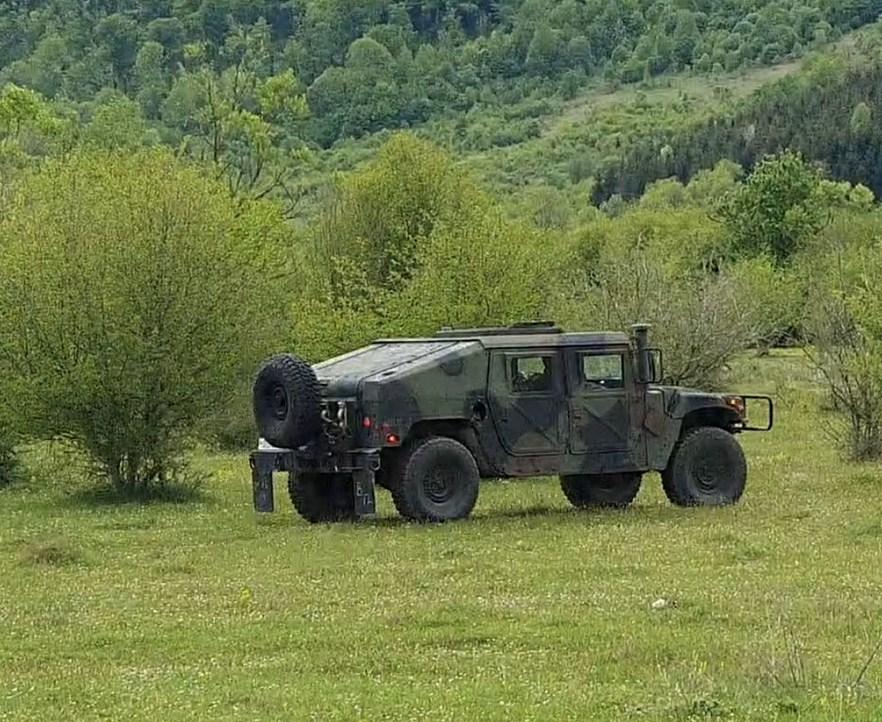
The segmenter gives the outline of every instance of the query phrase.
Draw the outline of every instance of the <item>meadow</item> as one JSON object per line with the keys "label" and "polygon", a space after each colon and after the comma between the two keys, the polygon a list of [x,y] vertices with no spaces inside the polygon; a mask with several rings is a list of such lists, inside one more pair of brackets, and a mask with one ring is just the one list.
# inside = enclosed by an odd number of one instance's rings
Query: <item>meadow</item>
{"label": "meadow", "polygon": [[251,509],[246,457],[204,453],[199,466],[213,475],[198,499],[184,503],[114,504],[89,489],[56,453],[42,449],[27,455],[34,479],[0,492],[0,719],[33,720],[105,719],[536,720],[600,719],[876,720],[882,712],[882,595],[882,472],[875,466],[842,464],[824,432],[830,416],[799,351],[775,351],[768,357],[742,359],[729,381],[737,389],[775,393],[779,414],[774,432],[742,437],[751,467],[747,491],[740,506],[720,509],[677,509],[665,501],[656,476],[648,476],[634,506],[623,512],[580,513],[568,508],[555,480],[486,483],[471,521],[439,526],[409,525],[396,518],[388,495],[380,498],[380,518],[355,524],[310,526],[295,516],[278,481],[276,515],[257,519]]}

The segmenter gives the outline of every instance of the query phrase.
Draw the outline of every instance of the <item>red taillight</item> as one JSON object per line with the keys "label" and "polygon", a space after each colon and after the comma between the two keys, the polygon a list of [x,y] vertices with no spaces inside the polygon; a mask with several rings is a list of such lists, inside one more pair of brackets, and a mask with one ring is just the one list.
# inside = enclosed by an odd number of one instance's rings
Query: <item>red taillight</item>
{"label": "red taillight", "polygon": [[400,437],[396,434],[390,433],[386,435],[386,442],[391,445],[396,445],[400,443]]}
{"label": "red taillight", "polygon": [[364,417],[362,423],[363,428],[368,429],[372,428],[372,421],[370,417]]}

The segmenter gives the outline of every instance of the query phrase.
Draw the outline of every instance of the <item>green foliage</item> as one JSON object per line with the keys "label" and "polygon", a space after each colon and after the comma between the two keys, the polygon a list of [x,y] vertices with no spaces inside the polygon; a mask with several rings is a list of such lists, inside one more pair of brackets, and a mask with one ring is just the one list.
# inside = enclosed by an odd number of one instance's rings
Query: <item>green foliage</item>
{"label": "green foliage", "polygon": [[542,317],[547,304],[547,290],[554,281],[557,254],[553,245],[528,228],[505,220],[498,211],[480,207],[475,209],[474,218],[437,228],[420,250],[417,259],[417,272],[395,301],[393,308],[394,323],[402,333],[421,335],[433,333],[442,327],[467,327],[501,325]]}
{"label": "green foliage", "polygon": [[[682,118],[677,124],[649,133],[624,149],[623,156],[600,170],[596,198],[598,202],[624,189],[638,196],[649,182],[674,175],[685,179],[727,157],[745,168],[755,167],[766,155],[788,148],[825,168],[831,177],[866,186],[878,194],[882,189],[882,125],[875,121],[882,109],[882,99],[876,91],[882,71],[882,44],[879,40],[882,25],[876,23],[855,34],[852,41],[810,58],[799,72],[789,74],[739,102],[721,102],[710,112]],[[658,150],[664,142],[672,151],[663,157]]]}
{"label": "green foliage", "polygon": [[280,124],[302,120],[309,113],[297,78],[289,71],[262,79],[248,67],[255,59],[245,51],[241,64],[218,75],[206,68],[179,77],[162,106],[162,119],[179,131],[183,148],[191,158],[212,166],[216,176],[226,181],[230,193],[238,197],[260,199],[269,196],[282,198],[289,202],[289,211],[296,203],[291,187],[291,179],[300,156],[293,142],[283,143],[284,134]]}
{"label": "green foliage", "polygon": [[719,209],[736,253],[749,255],[767,254],[780,264],[785,263],[797,251],[822,227],[825,220],[823,207],[816,200],[822,180],[820,174],[799,155],[789,152],[763,159],[744,184],[735,189],[726,199]]}
{"label": "green foliage", "polygon": [[[701,8],[669,2],[589,3],[548,0],[508,0],[474,3],[376,1],[358,4],[341,0],[259,0],[216,0],[145,3],[74,3],[69,0],[49,0],[36,9],[27,3],[6,3],[0,13],[0,81],[9,80],[36,90],[51,98],[90,103],[102,89],[118,89],[140,104],[146,118],[157,119],[166,95],[185,74],[208,70],[220,76],[245,70],[261,79],[290,70],[306,84],[314,114],[307,128],[311,140],[327,146],[342,137],[362,135],[383,128],[407,127],[450,111],[481,108],[487,101],[487,93],[523,92],[523,86],[545,87],[546,95],[570,97],[595,72],[617,81],[639,81],[685,67],[704,73],[721,64],[728,70],[799,55],[804,49],[833,39],[840,32],[873,20],[879,9],[869,0],[850,3],[848,12],[824,0],[773,0],[758,10],[749,0],[726,0]],[[492,102],[503,109],[509,102],[499,97]]]}
{"label": "green foliage", "polygon": [[862,101],[856,105],[852,114],[850,121],[850,129],[853,134],[858,137],[864,137],[872,131],[872,111],[866,102]]}
{"label": "green foliage", "polygon": [[260,204],[237,204],[220,185],[161,151],[131,154],[82,153],[47,164],[24,179],[2,222],[0,253],[0,365],[14,392],[16,424],[31,437],[68,439],[85,452],[115,486],[134,491],[169,478],[177,469],[183,444],[199,433],[203,419],[228,404],[237,379],[249,376],[259,359],[276,345],[272,336],[281,306],[272,277],[279,275],[278,248],[286,229],[276,208]]}
{"label": "green foliage", "polygon": [[882,458],[882,310],[878,282],[882,269],[879,244],[877,239],[872,245],[850,246],[845,253],[838,249],[827,253],[816,260],[805,325],[814,347],[809,356],[824,381],[834,409],[834,423],[828,427],[846,456],[855,460],[873,460]]}
{"label": "green foliage", "polygon": [[786,293],[778,287],[776,273],[771,264],[757,260],[725,265],[710,273],[706,269],[721,241],[721,229],[700,209],[660,211],[640,209],[588,225],[574,251],[572,276],[559,289],[557,316],[572,328],[607,328],[625,330],[634,322],[651,322],[655,343],[665,350],[665,378],[669,383],[710,387],[717,385],[725,365],[737,354],[754,345],[789,321],[776,314],[769,305]]}
{"label": "green foliage", "polygon": [[455,167],[450,157],[431,144],[407,134],[400,134],[393,137],[381,150],[373,162],[342,180],[329,206],[315,225],[314,244],[320,259],[338,258],[347,259],[363,269],[365,281],[372,287],[395,289],[410,278],[416,266],[419,246],[440,225],[456,221],[466,223],[478,214],[487,201],[477,187]]}
{"label": "green foliage", "polygon": [[505,219],[469,178],[441,150],[408,134],[394,136],[369,165],[343,179],[311,231],[311,250],[306,259],[295,311],[294,328],[296,348],[312,359],[343,352],[382,335],[418,335],[434,332],[442,325],[499,323],[537,317],[545,305],[556,254],[528,227]]}

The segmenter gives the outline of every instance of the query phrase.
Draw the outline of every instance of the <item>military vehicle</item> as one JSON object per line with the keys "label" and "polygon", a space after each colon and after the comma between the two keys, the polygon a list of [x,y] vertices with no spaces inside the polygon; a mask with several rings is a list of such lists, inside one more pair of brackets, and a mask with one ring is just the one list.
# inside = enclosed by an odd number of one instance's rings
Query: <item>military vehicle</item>
{"label": "military vehicle", "polygon": [[[747,468],[737,433],[772,428],[773,404],[767,396],[718,394],[662,385],[662,353],[648,345],[648,325],[634,325],[631,335],[612,332],[565,333],[551,322],[535,322],[500,328],[446,329],[429,338],[383,339],[345,355],[312,366],[292,355],[273,356],[261,369],[254,385],[253,404],[262,444],[251,456],[254,506],[260,512],[273,511],[273,472],[287,472],[290,498],[299,514],[312,523],[345,520],[375,514],[375,485],[389,489],[398,512],[407,519],[438,522],[468,517],[477,500],[480,479],[558,475],[564,495],[576,508],[625,507],[635,498],[645,472],[659,471],[668,500],[680,506],[731,504],[739,500],[745,488]],[[747,406],[762,405],[762,427],[748,425]]]}

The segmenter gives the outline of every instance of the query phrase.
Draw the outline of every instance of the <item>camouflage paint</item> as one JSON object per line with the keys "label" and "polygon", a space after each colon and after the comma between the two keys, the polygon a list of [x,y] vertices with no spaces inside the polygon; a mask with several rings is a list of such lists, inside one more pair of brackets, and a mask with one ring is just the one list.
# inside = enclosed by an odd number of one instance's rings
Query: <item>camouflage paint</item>
{"label": "camouflage paint", "polygon": [[[367,347],[314,366],[326,398],[345,402],[349,409],[350,436],[345,447],[335,449],[334,454],[360,449],[395,449],[416,434],[440,433],[455,436],[468,446],[476,458],[483,477],[518,476],[664,470],[684,424],[698,412],[708,421],[737,431],[738,418],[721,395],[640,383],[639,355],[634,342],[622,333],[565,333],[540,327],[531,329],[483,329],[443,332],[434,338],[381,340]],[[623,370],[622,388],[600,388],[586,384],[580,376],[581,354],[622,354]],[[544,391],[516,391],[512,386],[510,361],[516,357],[544,355],[550,360],[551,386]]]}

